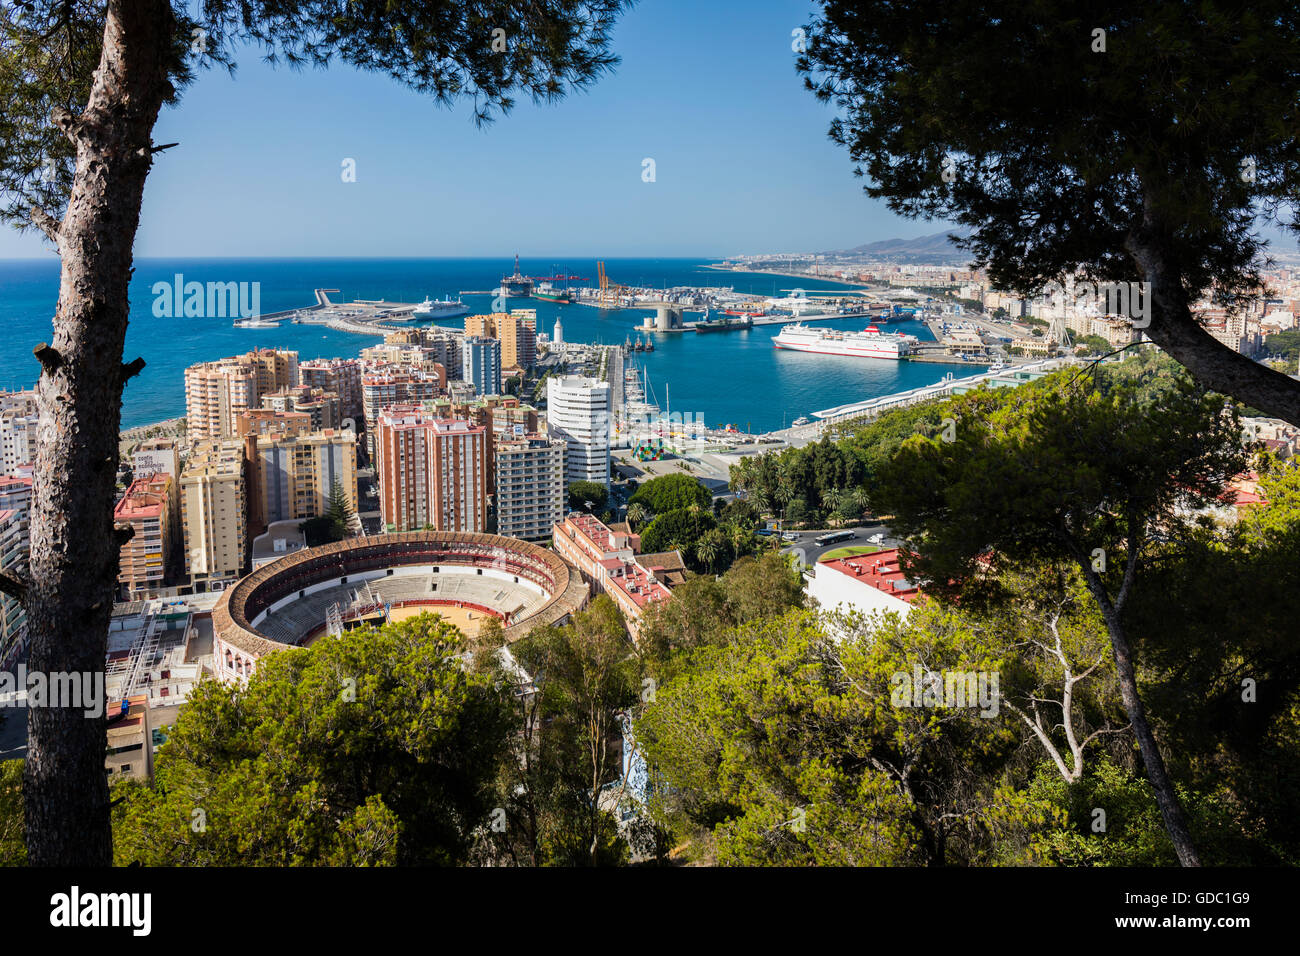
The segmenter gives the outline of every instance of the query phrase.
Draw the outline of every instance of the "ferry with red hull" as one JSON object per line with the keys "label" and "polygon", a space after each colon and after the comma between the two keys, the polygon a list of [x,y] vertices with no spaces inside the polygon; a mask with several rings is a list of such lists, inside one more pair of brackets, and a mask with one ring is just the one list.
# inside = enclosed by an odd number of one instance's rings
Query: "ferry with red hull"
{"label": "ferry with red hull", "polygon": [[776,348],[832,355],[893,360],[901,360],[912,354],[918,342],[917,337],[898,333],[883,333],[873,324],[861,332],[849,332],[827,329],[811,328],[800,323],[793,323],[785,327],[772,341]]}

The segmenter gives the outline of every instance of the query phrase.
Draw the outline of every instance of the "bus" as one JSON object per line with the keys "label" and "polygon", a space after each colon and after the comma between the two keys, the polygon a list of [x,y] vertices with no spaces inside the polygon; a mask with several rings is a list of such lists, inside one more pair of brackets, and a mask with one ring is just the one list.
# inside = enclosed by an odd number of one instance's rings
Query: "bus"
{"label": "bus", "polygon": [[837,542],[852,539],[856,536],[856,532],[852,530],[842,530],[827,533],[820,536],[815,539],[815,543],[819,546],[823,546]]}

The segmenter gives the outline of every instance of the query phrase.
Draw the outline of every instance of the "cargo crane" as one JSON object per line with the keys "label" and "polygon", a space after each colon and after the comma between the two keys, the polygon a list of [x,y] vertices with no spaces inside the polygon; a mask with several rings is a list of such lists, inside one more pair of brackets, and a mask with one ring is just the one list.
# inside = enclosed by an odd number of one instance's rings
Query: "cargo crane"
{"label": "cargo crane", "polygon": [[605,269],[603,261],[597,261],[597,269],[599,286],[598,301],[598,307],[602,309],[615,309],[619,307],[618,300],[620,295],[628,291],[628,287],[611,281]]}

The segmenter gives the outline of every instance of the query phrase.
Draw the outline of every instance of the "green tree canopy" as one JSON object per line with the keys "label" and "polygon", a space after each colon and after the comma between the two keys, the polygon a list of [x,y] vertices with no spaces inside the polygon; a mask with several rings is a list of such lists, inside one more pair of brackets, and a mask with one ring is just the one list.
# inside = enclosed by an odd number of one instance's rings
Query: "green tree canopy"
{"label": "green tree canopy", "polygon": [[587,512],[594,514],[599,514],[606,509],[608,501],[608,490],[602,483],[591,481],[582,480],[571,483],[568,487],[568,502],[570,511]]}
{"label": "green tree canopy", "polygon": [[1153,401],[1142,402],[1133,387],[1115,386],[1106,393],[1060,374],[1011,390],[978,390],[954,400],[949,407],[955,426],[951,441],[914,436],[903,444],[881,476],[877,497],[894,516],[894,530],[908,539],[907,566],[934,594],[960,594],[968,605],[1000,601],[998,573],[1018,565],[1069,561],[1083,576],[1109,631],[1123,699],[1170,834],[1184,864],[1194,865],[1198,857],[1138,691],[1135,662],[1123,618],[1144,554],[1151,548],[1153,535],[1177,535],[1187,510],[1210,502],[1244,465],[1239,419],[1222,398],[1181,381],[1171,382]]}
{"label": "green tree canopy", "polygon": [[197,685],[158,755],[154,780],[148,785],[127,784],[114,816],[117,861],[161,865],[261,865],[454,864],[466,858],[473,831],[485,823],[494,804],[493,779],[513,727],[507,704],[487,676],[467,670],[465,641],[454,627],[435,615],[426,614],[377,629],[363,628],[263,658],[244,689],[208,680]]}
{"label": "green tree canopy", "polygon": [[712,495],[699,481],[690,475],[674,473],[650,479],[639,486],[629,500],[629,504],[639,503],[655,515],[661,515],[671,511],[688,508],[694,505],[705,509],[712,503]]}

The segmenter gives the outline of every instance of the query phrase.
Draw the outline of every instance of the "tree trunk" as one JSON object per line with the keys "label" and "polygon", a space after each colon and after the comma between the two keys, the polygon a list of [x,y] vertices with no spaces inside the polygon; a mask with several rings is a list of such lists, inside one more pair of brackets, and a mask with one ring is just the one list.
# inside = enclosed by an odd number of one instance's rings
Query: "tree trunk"
{"label": "tree trunk", "polygon": [[1148,338],[1180,363],[1203,385],[1300,427],[1300,383],[1225,346],[1212,337],[1192,316],[1179,272],[1173,265],[1162,237],[1166,232],[1152,209],[1153,201],[1148,199],[1143,225],[1126,239],[1125,245],[1142,279],[1150,284],[1152,303],[1150,326],[1144,330]]}
{"label": "tree trunk", "polygon": [[[125,378],[139,368],[123,369],[122,356],[128,317],[128,286],[145,180],[151,164],[151,133],[163,101],[170,92],[167,67],[174,22],[168,0],[113,0],[108,4],[101,61],[84,113],[57,120],[77,145],[77,173],[65,216],[54,237],[63,263],[52,346],[37,350],[43,369],[37,387],[39,418],[31,526],[30,572],[24,601],[30,628],[29,670],[33,673],[103,674],[121,539],[114,536],[113,519],[121,398]],[[29,742],[24,784],[29,861],[34,865],[108,866],[113,858],[105,763],[105,718],[85,716],[83,707],[29,707]]]}
{"label": "tree trunk", "polygon": [[1181,865],[1195,868],[1201,864],[1175,788],[1169,776],[1156,740],[1146,717],[1143,703],[1139,695],[1131,652],[1118,612],[1109,600],[1095,574],[1086,570],[1089,585],[1102,611],[1111,641],[1123,703],[1130,721],[1166,829]]}

